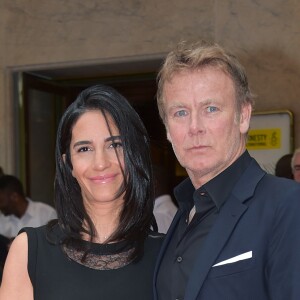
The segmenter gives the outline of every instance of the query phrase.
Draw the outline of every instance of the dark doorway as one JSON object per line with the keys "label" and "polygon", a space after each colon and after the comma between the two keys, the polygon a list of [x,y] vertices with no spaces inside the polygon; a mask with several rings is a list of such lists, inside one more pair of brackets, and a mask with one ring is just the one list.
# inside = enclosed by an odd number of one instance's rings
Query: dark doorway
{"label": "dark doorway", "polygon": [[53,205],[53,187],[55,168],[54,159],[55,137],[59,119],[66,108],[76,97],[81,90],[94,84],[103,83],[113,87],[126,97],[140,115],[148,131],[151,141],[151,153],[153,162],[164,166],[169,170],[171,189],[178,181],[181,175],[176,173],[178,165],[169,143],[166,139],[165,130],[159,117],[156,102],[156,70],[146,73],[122,74],[110,76],[88,77],[86,72],[84,77],[80,77],[80,72],[75,71],[71,77],[72,72],[68,71],[67,77],[61,72],[51,70],[36,72],[22,72],[23,98],[23,104],[19,108],[19,125],[16,129],[20,147],[19,146],[16,155],[18,162],[18,171],[26,187],[26,192],[34,200],[48,203]]}

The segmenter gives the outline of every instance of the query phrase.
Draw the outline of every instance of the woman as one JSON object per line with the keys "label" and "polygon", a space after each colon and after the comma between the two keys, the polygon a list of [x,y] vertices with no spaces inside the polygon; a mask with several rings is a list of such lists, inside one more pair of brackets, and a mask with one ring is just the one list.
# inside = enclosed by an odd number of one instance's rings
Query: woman
{"label": "woman", "polygon": [[0,294],[0,299],[30,299],[55,300],[110,299],[152,299],[152,279],[154,264],[162,239],[162,235],[154,234],[150,231],[153,219],[152,174],[149,153],[148,137],[142,122],[134,110],[122,96],[112,88],[100,85],[85,89],[63,115],[58,129],[56,151],[55,203],[59,219],[45,227],[35,228],[26,228],[17,237],[12,245],[6,262]]}

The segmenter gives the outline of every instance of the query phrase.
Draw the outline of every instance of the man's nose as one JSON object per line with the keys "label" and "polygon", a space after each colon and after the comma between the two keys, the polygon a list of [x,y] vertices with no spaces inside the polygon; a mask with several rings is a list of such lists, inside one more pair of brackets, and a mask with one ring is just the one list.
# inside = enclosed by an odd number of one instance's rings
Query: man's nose
{"label": "man's nose", "polygon": [[195,135],[204,132],[204,126],[203,121],[200,115],[195,112],[192,114],[191,114],[189,127],[189,131],[190,135]]}

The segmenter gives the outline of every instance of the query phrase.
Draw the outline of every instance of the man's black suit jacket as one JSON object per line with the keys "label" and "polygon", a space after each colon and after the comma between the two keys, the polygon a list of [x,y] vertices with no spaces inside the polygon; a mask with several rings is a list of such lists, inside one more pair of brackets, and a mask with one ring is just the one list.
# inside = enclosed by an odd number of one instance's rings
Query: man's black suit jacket
{"label": "man's black suit jacket", "polygon": [[[263,300],[267,299],[294,300],[300,300],[300,184],[288,179],[280,178],[267,174],[261,169],[254,159],[239,180],[229,197],[224,204],[214,225],[208,235],[190,273],[184,300],[225,300]],[[179,210],[172,223],[159,255],[154,276],[154,298],[157,299],[156,283],[158,271],[166,249],[183,211]]]}

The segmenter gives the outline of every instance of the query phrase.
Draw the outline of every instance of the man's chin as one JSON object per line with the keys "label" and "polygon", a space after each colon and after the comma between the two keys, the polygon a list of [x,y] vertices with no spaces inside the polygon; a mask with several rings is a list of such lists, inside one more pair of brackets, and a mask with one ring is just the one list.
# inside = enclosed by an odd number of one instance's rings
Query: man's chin
{"label": "man's chin", "polygon": [[207,169],[208,169],[208,167],[205,163],[201,162],[195,161],[193,163],[189,163],[189,164],[190,165],[186,166],[186,170],[189,170],[194,173],[202,172]]}

